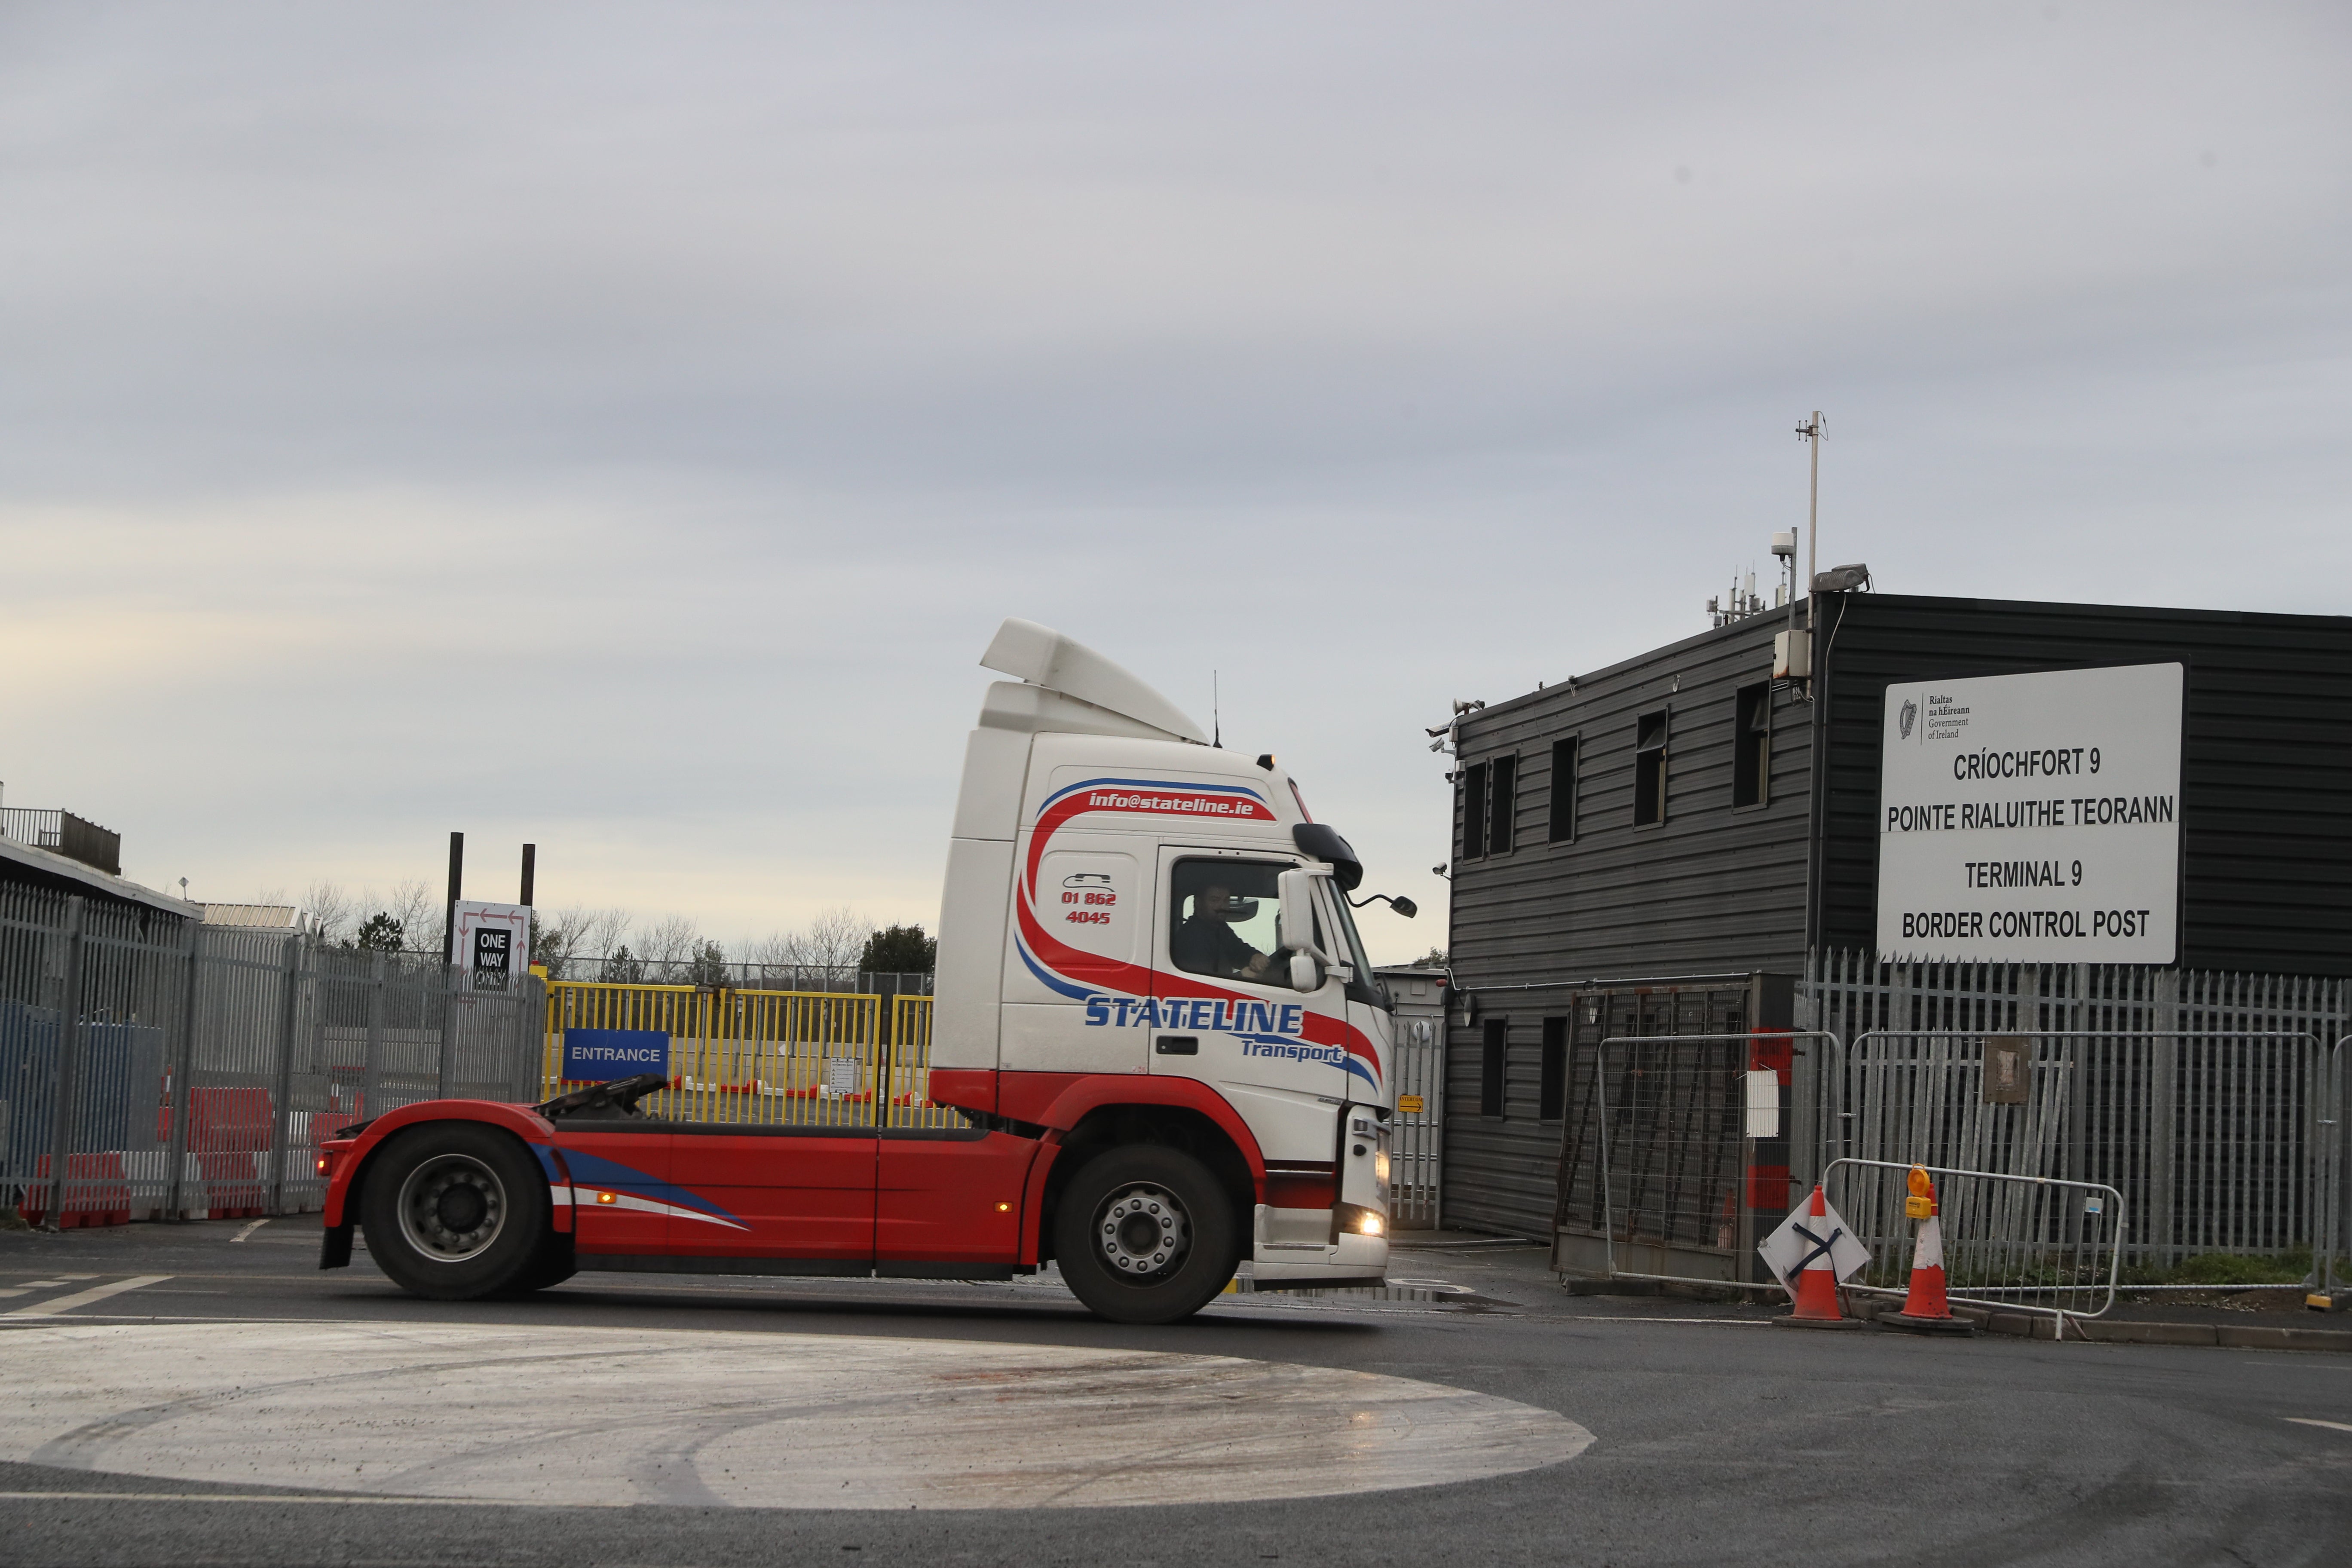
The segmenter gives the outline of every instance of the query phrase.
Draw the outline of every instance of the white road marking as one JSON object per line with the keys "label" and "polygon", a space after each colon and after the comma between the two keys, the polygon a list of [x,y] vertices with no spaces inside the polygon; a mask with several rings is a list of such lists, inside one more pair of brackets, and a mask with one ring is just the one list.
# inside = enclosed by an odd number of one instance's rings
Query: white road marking
{"label": "white road marking", "polygon": [[37,1501],[41,1500],[229,1503],[373,1505],[458,1507],[626,1507],[634,1505],[610,1500],[524,1501],[340,1493],[298,1493],[294,1494],[241,1493],[91,1491],[0,1491],[0,1501]]}
{"label": "white road marking", "polygon": [[1639,1325],[1654,1323],[1701,1323],[1742,1326],[1769,1326],[1769,1321],[1761,1319],[1718,1317],[1643,1317],[1606,1314],[1561,1314],[1561,1321],[1612,1322]]}
{"label": "white road marking", "polygon": [[0,1288],[0,1297],[5,1297],[10,1298],[21,1296],[30,1293],[32,1287],[23,1288]]}
{"label": "white road marking", "polygon": [[156,1490],[174,1483],[285,1487],[388,1500],[819,1508],[1094,1507],[1345,1495],[1513,1474],[1572,1459],[1593,1441],[1590,1431],[1555,1412],[1457,1387],[1373,1373],[1202,1355],[1083,1347],[730,1331],[641,1331],[501,1323],[106,1322],[65,1319],[23,1327],[45,1352],[20,1358],[0,1412],[0,1458],[123,1475]]}
{"label": "white road marking", "polygon": [[142,1276],[98,1286],[9,1311],[0,1316],[14,1319],[50,1317],[126,1292],[166,1280],[170,1276]]}
{"label": "white road marking", "polygon": [[266,1217],[252,1221],[228,1239],[233,1244],[245,1242],[259,1228],[270,1222]]}
{"label": "white road marking", "polygon": [[2283,1418],[2290,1423],[2345,1432],[2352,1432],[2352,1424],[2314,1418],[2287,1417]]}

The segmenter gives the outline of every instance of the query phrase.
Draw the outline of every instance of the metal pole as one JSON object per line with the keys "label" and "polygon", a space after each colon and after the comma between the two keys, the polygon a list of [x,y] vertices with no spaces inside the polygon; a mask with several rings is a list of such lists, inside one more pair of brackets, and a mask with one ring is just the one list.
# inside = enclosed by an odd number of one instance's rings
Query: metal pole
{"label": "metal pole", "polygon": [[520,895],[519,903],[527,908],[533,906],[535,885],[535,844],[527,843],[522,846]]}
{"label": "metal pole", "polygon": [[291,1075],[298,1024],[300,981],[300,936],[287,939],[281,973],[281,1016],[271,1115],[268,1208],[272,1215],[284,1212],[283,1198],[290,1121]]}
{"label": "metal pole", "polygon": [[464,850],[464,834],[454,830],[450,837],[446,902],[443,954],[445,963],[455,963],[455,904],[461,896]]}
{"label": "metal pole", "polygon": [[174,1220],[184,1219],[184,1173],[192,1113],[192,1079],[201,970],[198,950],[202,921],[192,920],[186,922],[185,981],[178,1044],[172,1068],[172,1131],[167,1148],[166,1217]]}
{"label": "metal pole", "polygon": [[58,1021],[57,1055],[53,1078],[53,1110],[50,1148],[48,1198],[40,1228],[53,1232],[60,1230],[67,1194],[67,1178],[75,1122],[74,1105],[79,1049],[85,900],[79,895],[68,898]]}
{"label": "metal pole", "polygon": [[440,1044],[436,1085],[436,1100],[452,1099],[454,1077],[454,1041],[458,1017],[457,980],[460,972],[452,965],[445,965],[442,970],[443,995],[441,1013]]}
{"label": "metal pole", "polygon": [[1811,497],[1806,543],[1808,563],[1806,586],[1809,600],[1812,591],[1811,584],[1817,572],[1817,550],[1819,452],[1823,431],[1822,414],[1815,409],[1809,426],[1811,452]]}

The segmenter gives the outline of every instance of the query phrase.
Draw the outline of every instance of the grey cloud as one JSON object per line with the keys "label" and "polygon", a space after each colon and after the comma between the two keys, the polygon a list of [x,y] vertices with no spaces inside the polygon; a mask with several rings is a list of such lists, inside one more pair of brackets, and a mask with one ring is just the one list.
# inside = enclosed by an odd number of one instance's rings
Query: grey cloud
{"label": "grey cloud", "polygon": [[[13,742],[0,775],[122,819],[133,857],[287,884],[425,876],[442,827],[661,847],[704,867],[682,882],[617,859],[590,901],[690,897],[708,929],[765,929],[876,886],[920,919],[986,632],[1006,612],[1064,624],[1204,708],[1208,668],[1224,669],[1229,732],[1301,759],[1321,809],[1406,871],[1442,857],[1444,784],[1412,734],[1454,695],[1501,696],[1696,629],[1698,605],[1802,506],[1799,415],[1830,410],[1824,549],[1922,590],[2340,609],[2347,404],[2346,19],[2336,7],[1787,8],[1347,5],[1118,13],[1093,7],[13,7],[1,21],[0,526],[17,562],[0,603],[43,637],[133,621],[196,648],[194,667],[99,661],[104,725],[56,690],[0,692]],[[463,698],[487,659],[516,693],[510,707]]]}

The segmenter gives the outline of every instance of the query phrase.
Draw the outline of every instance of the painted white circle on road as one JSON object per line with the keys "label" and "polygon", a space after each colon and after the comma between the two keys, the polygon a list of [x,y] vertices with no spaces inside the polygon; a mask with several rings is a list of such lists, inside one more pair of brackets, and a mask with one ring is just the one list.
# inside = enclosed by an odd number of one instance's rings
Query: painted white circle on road
{"label": "painted white circle on road", "polygon": [[0,1405],[0,1454],[12,1459],[127,1475],[382,1495],[570,1504],[632,1503],[810,1508],[1035,1508],[1253,1500],[1340,1494],[1473,1479],[1558,1463],[1583,1451],[1592,1434],[1558,1414],[1487,1394],[1375,1373],[1215,1356],[1000,1343],[730,1331],[642,1331],[502,1325],[283,1323],[51,1326],[9,1335],[11,1398]]}

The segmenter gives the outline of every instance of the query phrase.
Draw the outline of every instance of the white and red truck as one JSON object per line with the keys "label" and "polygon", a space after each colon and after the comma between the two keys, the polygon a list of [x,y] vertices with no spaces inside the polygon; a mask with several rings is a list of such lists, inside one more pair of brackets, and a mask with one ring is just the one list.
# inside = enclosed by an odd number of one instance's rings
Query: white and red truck
{"label": "white and red truck", "polygon": [[1038,625],[1006,620],[981,663],[1016,679],[992,684],[966,751],[940,922],[928,1095],[961,1113],[962,1128],[891,1129],[663,1121],[639,1114],[635,1101],[667,1080],[654,1075],[577,1089],[533,1108],[479,1100],[422,1101],[342,1131],[325,1146],[324,1268],[347,1265],[357,1223],[374,1262],[408,1290],[444,1300],[529,1292],[587,1269],[1006,1279],[1051,1261],[1085,1305],[1113,1321],[1163,1323],[1187,1317],[1244,1272],[1256,1289],[1377,1285],[1386,1271],[1391,1055],[1390,1007],[1349,914],[1361,865],[1274,760],[1223,751],[1169,700],[1108,659]]}

